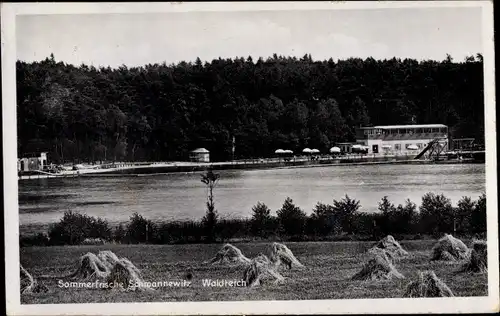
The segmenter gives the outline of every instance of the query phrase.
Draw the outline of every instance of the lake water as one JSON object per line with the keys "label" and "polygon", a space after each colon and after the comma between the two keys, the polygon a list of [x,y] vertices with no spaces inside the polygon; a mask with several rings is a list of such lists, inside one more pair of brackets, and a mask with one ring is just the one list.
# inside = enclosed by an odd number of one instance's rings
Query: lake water
{"label": "lake water", "polygon": [[[369,165],[260,170],[236,170],[220,171],[221,179],[214,192],[217,209],[221,217],[232,218],[251,217],[251,207],[260,201],[268,205],[274,213],[282,204],[286,197],[291,197],[295,203],[309,214],[317,202],[329,203],[346,195],[359,200],[363,211],[372,212],[377,210],[377,204],[383,196],[387,195],[392,202],[397,204],[409,199],[419,205],[422,197],[426,192],[442,193],[451,199],[454,205],[463,196],[471,196],[474,200],[485,191],[485,164],[448,164],[446,165]],[[19,206],[20,224],[46,224],[58,221],[66,210],[72,210],[107,219],[111,223],[127,221],[135,211],[148,219],[159,220],[176,220],[199,219],[204,215],[207,191],[198,173],[178,174],[132,177],[61,178],[19,181]]]}

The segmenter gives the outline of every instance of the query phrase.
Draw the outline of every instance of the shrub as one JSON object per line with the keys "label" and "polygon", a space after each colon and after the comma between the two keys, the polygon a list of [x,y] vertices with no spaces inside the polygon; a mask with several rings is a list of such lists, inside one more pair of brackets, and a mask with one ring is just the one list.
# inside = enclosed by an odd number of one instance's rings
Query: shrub
{"label": "shrub", "polygon": [[404,206],[400,204],[396,208],[392,217],[392,222],[393,228],[391,233],[396,234],[403,234],[416,233],[416,225],[418,221],[417,208],[416,204],[407,199]]}
{"label": "shrub", "polygon": [[112,236],[112,231],[107,222],[107,221],[104,220],[100,218],[94,219],[96,218],[91,218],[89,227],[88,228],[88,238],[100,238],[106,240],[110,240]]}
{"label": "shrub", "polygon": [[304,233],[305,225],[307,216],[304,211],[303,211],[293,203],[293,201],[291,198],[287,197],[284,202],[282,208],[277,211],[277,215],[279,224],[280,232],[285,235],[297,237],[301,237]]}
{"label": "shrub", "polygon": [[313,239],[317,239],[319,235],[320,236],[326,236],[319,233],[318,225],[319,227],[318,221],[314,216],[314,214],[309,215],[311,216],[306,217],[304,232],[304,234],[308,237]]}
{"label": "shrub", "polygon": [[487,221],[486,204],[486,195],[483,193],[479,198],[476,203],[472,213],[470,217],[470,229],[472,233],[479,234],[486,232]]}
{"label": "shrub", "polygon": [[75,213],[71,211],[66,211],[64,214],[62,219],[57,223],[51,226],[49,233],[51,244],[60,245],[68,244],[73,245],[80,244],[85,238],[100,238],[104,240],[111,240],[111,229],[106,221],[101,219],[97,219],[84,214]]}
{"label": "shrub", "polygon": [[310,224],[311,228],[308,229],[309,232],[318,235],[325,236],[339,232],[340,225],[338,216],[335,213],[334,207],[331,205],[321,203],[317,203],[314,208],[312,213],[310,217]]}
{"label": "shrub", "polygon": [[271,215],[271,210],[264,203],[258,202],[252,209],[252,217],[250,221],[251,227],[251,231],[254,236],[265,238],[269,236],[273,229],[273,219]]}
{"label": "shrub", "polygon": [[417,219],[416,205],[408,199],[405,203],[405,205],[400,204],[396,207],[388,200],[387,196],[384,196],[379,204],[378,208],[380,212],[376,220],[379,227],[379,231],[385,235],[392,234],[403,234],[414,233]]}
{"label": "shrub", "polygon": [[177,222],[167,222],[169,223],[164,223],[160,225],[158,229],[158,233],[159,243],[163,244],[176,243],[187,243],[187,236],[185,236],[185,229],[181,229],[181,223]]}
{"label": "shrub", "polygon": [[155,224],[151,221],[146,219],[137,213],[134,213],[131,217],[126,229],[126,236],[127,240],[131,243],[151,243],[155,241],[156,233],[156,228]]}
{"label": "shrub", "polygon": [[443,194],[437,195],[433,193],[428,193],[423,196],[420,208],[420,226],[421,232],[437,234],[442,233],[451,232],[453,231],[454,211],[450,199],[446,198]]}
{"label": "shrub", "polygon": [[374,213],[356,213],[353,216],[353,232],[362,236],[370,236],[374,239],[378,239],[382,233],[381,229],[378,228],[377,222],[380,222],[381,215]]}
{"label": "shrub", "polygon": [[201,222],[193,221],[185,221],[180,223],[180,228],[184,233],[184,239],[188,242],[198,242],[202,241],[203,237],[204,227]]}
{"label": "shrub", "polygon": [[384,234],[388,234],[393,233],[396,209],[396,207],[389,200],[387,196],[384,196],[378,204],[378,209],[381,213],[379,221],[379,227]]}
{"label": "shrub", "polygon": [[204,228],[201,222],[189,221],[182,222],[173,222],[165,223],[160,226],[158,230],[158,242],[163,244],[167,244],[171,243],[178,244],[197,242],[201,242],[204,235]]}
{"label": "shrub", "polygon": [[121,223],[114,229],[113,239],[115,242],[122,243],[127,241],[126,236],[126,231]]}
{"label": "shrub", "polygon": [[467,232],[471,232],[471,217],[474,212],[476,204],[470,197],[463,196],[458,202],[457,207],[455,211],[456,218],[454,223],[455,233],[462,234]]}
{"label": "shrub", "polygon": [[354,233],[354,218],[360,207],[359,201],[352,199],[347,195],[339,201],[335,200],[333,202],[333,206],[334,214],[339,218],[342,230],[347,233],[350,234]]}
{"label": "shrub", "polygon": [[213,191],[217,184],[220,178],[220,174],[215,174],[210,170],[206,174],[201,175],[201,180],[207,187],[207,208],[205,216],[202,219],[203,226],[205,227],[205,234],[208,242],[213,242],[216,238],[215,233],[218,217],[217,211],[215,207],[214,195]]}
{"label": "shrub", "polygon": [[218,222],[216,227],[217,235],[220,237],[222,242],[224,242],[232,238],[243,237],[249,235],[248,220],[234,219],[223,219]]}
{"label": "shrub", "polygon": [[46,246],[50,245],[50,241],[47,235],[46,235],[42,233],[39,233],[35,235],[24,236],[20,236],[20,247],[41,246]]}
{"label": "shrub", "polygon": [[209,203],[207,203],[207,211],[205,215],[202,219],[202,223],[205,231],[206,241],[211,242],[215,241],[216,237],[216,228],[218,219],[218,215],[216,210],[215,210],[214,206]]}

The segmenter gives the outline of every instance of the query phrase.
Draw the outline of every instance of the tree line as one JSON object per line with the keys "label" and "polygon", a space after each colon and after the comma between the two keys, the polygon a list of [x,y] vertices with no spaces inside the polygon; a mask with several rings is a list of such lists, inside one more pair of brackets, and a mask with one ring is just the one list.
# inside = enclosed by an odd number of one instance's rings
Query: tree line
{"label": "tree line", "polygon": [[170,64],[149,64],[142,67],[96,67],[85,65],[76,66],[56,61],[53,55],[39,62],[18,61],[16,65],[17,93],[18,154],[46,151],[53,162],[93,162],[101,160],[137,160],[150,161],[187,159],[190,150],[201,146],[210,150],[212,161],[233,159],[232,146],[235,139],[235,158],[269,157],[277,148],[297,150],[307,147],[326,150],[338,142],[353,141],[355,137],[355,126],[366,125],[443,123],[449,126],[453,137],[475,137],[480,143],[484,138],[483,55],[469,56],[464,61],[456,62],[449,55],[442,61],[403,59],[382,60],[353,58],[336,61],[332,59],[317,61],[307,54],[301,58],[274,55],[268,58],[219,58],[206,63],[200,60]]}
{"label": "tree line", "polygon": [[249,239],[309,241],[330,240],[377,240],[388,234],[395,235],[397,239],[420,238],[427,236],[438,238],[445,233],[466,237],[485,238],[486,228],[486,196],[484,193],[476,200],[464,196],[454,207],[449,198],[441,194],[428,193],[423,196],[419,207],[410,200],[396,206],[385,195],[378,204],[379,212],[367,213],[360,211],[361,204],[358,200],[346,196],[338,200],[334,199],[332,204],[317,203],[309,216],[288,197],[274,215],[264,203],[259,202],[252,209],[252,218],[240,219],[221,219],[216,215],[212,217],[212,221],[207,221],[207,215],[201,221],[167,222],[154,222],[138,214],[132,215],[128,223],[112,228],[106,220],[68,211],[59,222],[52,225],[47,233],[33,236],[20,236],[20,246],[45,245],[72,245],[81,244],[86,238],[99,238],[107,242],[128,243],[147,243],[162,244],[227,242],[233,239]]}

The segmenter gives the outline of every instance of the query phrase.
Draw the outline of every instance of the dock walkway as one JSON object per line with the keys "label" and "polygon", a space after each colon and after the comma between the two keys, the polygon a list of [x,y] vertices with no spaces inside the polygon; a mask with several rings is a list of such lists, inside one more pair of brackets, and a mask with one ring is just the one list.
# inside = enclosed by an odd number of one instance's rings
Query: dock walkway
{"label": "dock walkway", "polygon": [[420,164],[443,163],[467,163],[474,162],[469,159],[444,161],[416,160],[414,156],[404,155],[347,155],[338,157],[319,157],[315,159],[308,157],[301,156],[289,159],[281,158],[252,159],[238,160],[226,162],[214,162],[210,163],[194,162],[150,162],[132,163],[128,162],[91,166],[77,170],[67,170],[56,173],[51,173],[38,170],[36,174],[19,176],[19,180],[58,178],[91,177],[96,177],[139,176],[156,175],[180,172],[201,172],[208,169],[219,170],[246,169],[269,169],[302,168],[337,166],[389,164]]}

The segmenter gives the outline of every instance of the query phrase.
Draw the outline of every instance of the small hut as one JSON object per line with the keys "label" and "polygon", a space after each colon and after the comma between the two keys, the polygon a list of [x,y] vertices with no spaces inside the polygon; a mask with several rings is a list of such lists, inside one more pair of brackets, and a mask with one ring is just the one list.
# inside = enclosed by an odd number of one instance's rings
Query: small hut
{"label": "small hut", "polygon": [[194,162],[210,162],[210,155],[208,150],[204,148],[198,148],[196,149],[191,151],[190,154],[190,160]]}

